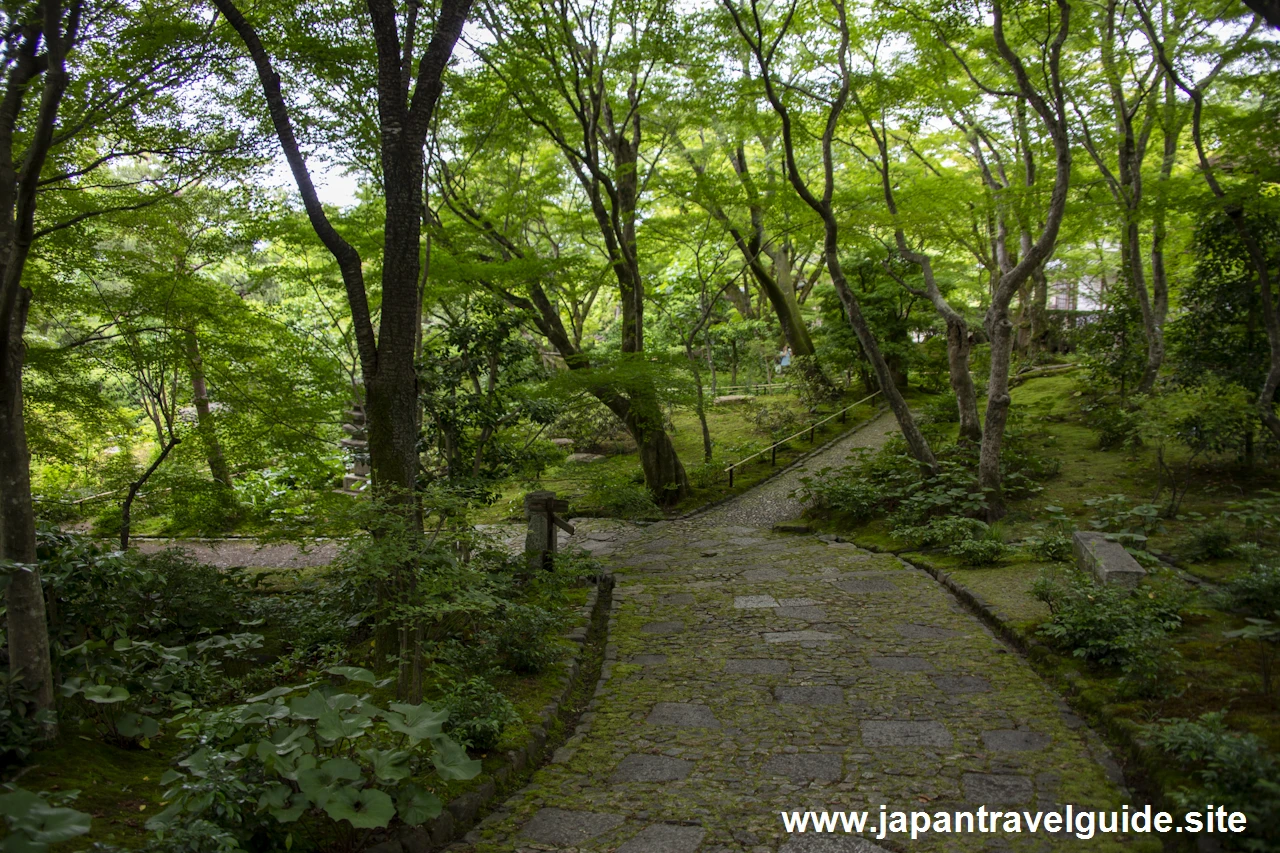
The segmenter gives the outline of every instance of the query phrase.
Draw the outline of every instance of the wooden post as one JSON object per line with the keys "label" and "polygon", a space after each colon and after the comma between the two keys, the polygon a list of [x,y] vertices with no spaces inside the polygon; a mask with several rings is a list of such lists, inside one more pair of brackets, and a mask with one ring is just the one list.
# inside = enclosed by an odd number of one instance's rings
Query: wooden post
{"label": "wooden post", "polygon": [[550,568],[559,543],[556,528],[563,529],[571,535],[575,532],[573,527],[557,515],[558,512],[568,512],[568,501],[556,498],[555,493],[550,491],[535,491],[525,496],[524,503],[525,515],[529,522],[524,553],[531,569]]}

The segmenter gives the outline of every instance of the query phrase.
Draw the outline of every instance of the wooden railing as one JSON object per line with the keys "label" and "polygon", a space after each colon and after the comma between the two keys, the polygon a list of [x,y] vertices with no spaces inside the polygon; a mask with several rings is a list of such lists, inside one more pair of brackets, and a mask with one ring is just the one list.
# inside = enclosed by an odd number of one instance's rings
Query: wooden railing
{"label": "wooden railing", "polygon": [[848,411],[874,398],[881,392],[877,391],[864,398],[847,406],[835,413],[812,424],[808,427],[785,438],[776,441],[768,447],[728,466],[725,471],[729,476],[729,487],[733,488],[734,472],[736,468],[744,465],[751,460],[766,453],[770,453],[770,464],[776,466],[776,451],[779,446],[807,433],[811,443],[815,440],[816,428],[838,417],[842,423],[846,422]]}

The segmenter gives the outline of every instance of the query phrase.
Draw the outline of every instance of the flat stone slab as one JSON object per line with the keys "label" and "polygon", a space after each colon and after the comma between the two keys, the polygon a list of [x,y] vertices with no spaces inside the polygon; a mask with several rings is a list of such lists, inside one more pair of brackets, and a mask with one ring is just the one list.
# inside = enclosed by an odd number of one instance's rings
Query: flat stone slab
{"label": "flat stone slab", "polygon": [[987,680],[974,676],[936,676],[931,679],[937,688],[948,694],[966,694],[990,692],[991,688]]}
{"label": "flat stone slab", "polygon": [[538,843],[563,847],[575,847],[590,839],[614,829],[625,822],[625,817],[617,814],[571,811],[554,808],[543,808],[526,824],[520,834]]}
{"label": "flat stone slab", "polygon": [[666,824],[655,824],[647,827],[634,837],[619,847],[617,853],[695,853],[706,831],[700,826],[685,826]]}
{"label": "flat stone slab", "polygon": [[788,577],[787,573],[781,570],[772,568],[765,568],[761,569],[754,569],[742,572],[741,579],[751,582],[760,582],[786,580]]}
{"label": "flat stone slab", "polygon": [[821,622],[826,621],[827,615],[824,609],[811,606],[779,606],[774,611],[779,617],[797,619],[812,622]]}
{"label": "flat stone slab", "polygon": [[735,609],[766,609],[778,607],[778,603],[772,596],[764,595],[748,595],[744,596],[735,596],[733,605]]}
{"label": "flat stone slab", "polygon": [[[859,837],[848,835],[818,835],[806,833],[793,835],[779,848],[778,853],[889,853],[888,850]],[[867,823],[879,820],[878,815],[870,815]]]}
{"label": "flat stone slab", "polygon": [[710,709],[704,705],[688,703],[658,702],[654,706],[645,721],[652,725],[707,728],[719,728],[720,724]]}
{"label": "flat stone slab", "polygon": [[897,592],[899,587],[887,578],[879,577],[868,577],[864,578],[848,579],[835,582],[835,586],[845,592],[856,594],[887,592]]}
{"label": "flat stone slab", "polygon": [[1100,583],[1132,588],[1136,587],[1146,575],[1146,571],[1137,562],[1119,543],[1107,540],[1104,534],[1093,531],[1074,531],[1072,538],[1072,545],[1077,565],[1081,570],[1092,574]]}
{"label": "flat stone slab", "polygon": [[952,746],[952,736],[939,721],[890,721],[868,720],[861,723],[863,746],[920,746],[945,748]]}
{"label": "flat stone slab", "polygon": [[783,598],[778,600],[778,605],[782,607],[805,607],[818,605],[822,602],[807,598]]}
{"label": "flat stone slab", "polygon": [[625,757],[617,766],[611,777],[611,782],[659,782],[684,780],[694,768],[694,762],[666,756],[645,754],[632,754]]}
{"label": "flat stone slab", "polygon": [[764,772],[773,775],[784,776],[797,781],[811,780],[829,782],[837,782],[843,778],[843,763],[840,755],[825,753],[799,753],[778,755],[769,759],[764,766]]}
{"label": "flat stone slab", "polygon": [[776,699],[781,703],[811,706],[841,705],[845,702],[842,688],[832,686],[778,686],[774,691]]}
{"label": "flat stone slab", "polygon": [[567,456],[567,462],[574,463],[591,463],[605,458],[603,455],[587,453],[572,453]]}
{"label": "flat stone slab", "polygon": [[903,624],[895,627],[899,635],[907,639],[936,640],[954,639],[963,636],[962,632],[918,624]]}
{"label": "flat stone slab", "polygon": [[1031,779],[1025,776],[1000,774],[964,773],[962,779],[965,794],[969,802],[976,804],[1020,804],[1029,802],[1033,798],[1034,791]]}
{"label": "flat stone slab", "polygon": [[763,640],[767,643],[773,644],[815,642],[826,642],[840,639],[840,635],[828,632],[808,630],[800,631],[778,632],[769,632],[762,634]]}
{"label": "flat stone slab", "polygon": [[871,665],[876,668],[885,670],[901,672],[933,672],[933,664],[928,659],[906,656],[876,656],[868,658]]}
{"label": "flat stone slab", "polygon": [[643,654],[630,657],[629,662],[635,664],[647,666],[665,664],[667,661],[667,656],[662,654]]}
{"label": "flat stone slab", "polygon": [[724,672],[730,674],[785,674],[790,672],[791,666],[789,662],[783,660],[769,659],[730,659],[725,662]]}
{"label": "flat stone slab", "polygon": [[696,603],[693,595],[688,593],[677,593],[673,594],[663,595],[659,597],[659,603],[669,605],[692,605]]}
{"label": "flat stone slab", "polygon": [[1038,732],[1023,730],[996,730],[983,732],[982,737],[986,750],[1010,752],[1038,751],[1047,747],[1050,742],[1049,736]]}
{"label": "flat stone slab", "polygon": [[660,635],[664,635],[681,633],[685,631],[685,623],[682,621],[667,621],[644,624],[640,630],[649,634]]}

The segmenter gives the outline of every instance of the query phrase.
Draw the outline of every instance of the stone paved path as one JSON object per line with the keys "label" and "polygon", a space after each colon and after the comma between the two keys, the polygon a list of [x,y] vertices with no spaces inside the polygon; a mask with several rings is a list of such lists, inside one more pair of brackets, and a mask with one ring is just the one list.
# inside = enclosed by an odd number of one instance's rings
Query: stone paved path
{"label": "stone paved path", "polygon": [[[892,810],[1050,809],[1060,804],[1118,808],[1127,795],[1108,774],[1109,759],[1097,740],[1034,673],[931,578],[893,558],[811,536],[775,534],[768,528],[797,509],[787,496],[801,474],[792,471],[740,500],[691,519],[656,525],[611,557],[617,582],[610,640],[599,689],[578,730],[545,768],[454,849],[459,851],[568,850],[631,853],[870,853],[885,850],[1121,849],[1121,842],[1033,835],[925,835],[915,842],[897,833],[873,842],[844,834],[785,833],[778,812],[785,810],[870,810],[874,827],[882,803]],[[819,468],[858,442],[878,443],[893,425],[882,420],[808,464]]]}

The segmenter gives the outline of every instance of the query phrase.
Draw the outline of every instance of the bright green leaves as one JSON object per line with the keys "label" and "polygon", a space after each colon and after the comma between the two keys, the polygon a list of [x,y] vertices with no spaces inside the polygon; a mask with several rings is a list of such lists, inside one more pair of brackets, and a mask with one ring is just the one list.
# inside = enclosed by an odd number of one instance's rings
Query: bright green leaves
{"label": "bright green leaves", "polygon": [[387,826],[395,815],[396,811],[390,796],[384,792],[376,789],[366,789],[360,790],[350,786],[336,789],[324,807],[325,813],[335,820],[347,820],[353,827],[363,829],[379,828]]}
{"label": "bright green leaves", "polygon": [[442,727],[448,718],[448,710],[437,710],[427,705],[410,705],[394,703],[389,707],[393,710],[384,715],[388,726],[391,730],[407,736],[412,744],[437,737],[442,734]]}
{"label": "bright green leaves", "polygon": [[55,806],[38,794],[19,788],[0,795],[0,814],[6,822],[10,831],[3,841],[3,850],[7,853],[41,853],[53,844],[58,844],[88,833],[90,828],[90,815],[70,808]]}
{"label": "bright green leaves", "polygon": [[438,816],[444,807],[437,796],[411,783],[401,787],[396,797],[397,813],[402,821],[409,826],[419,825]]}
{"label": "bright green leaves", "polygon": [[[374,704],[367,695],[339,692],[328,686],[304,688],[277,688],[238,706],[191,716],[185,730],[205,744],[162,778],[171,805],[151,821],[162,831],[184,818],[233,817],[242,826],[247,812],[282,823],[292,823],[309,814],[346,822],[356,829],[384,828],[396,819],[415,826],[440,814],[441,801],[418,782],[433,775],[445,779],[471,779],[481,771],[481,763],[470,759],[463,747],[442,732],[449,713],[426,704],[393,704],[387,709]],[[332,672],[353,681],[377,685],[375,674],[356,667],[339,667]]]}
{"label": "bright green leaves", "polygon": [[474,778],[480,771],[482,766],[480,761],[469,759],[465,749],[455,741],[442,737],[434,741],[436,751],[431,760],[438,774],[445,779],[464,780]]}

